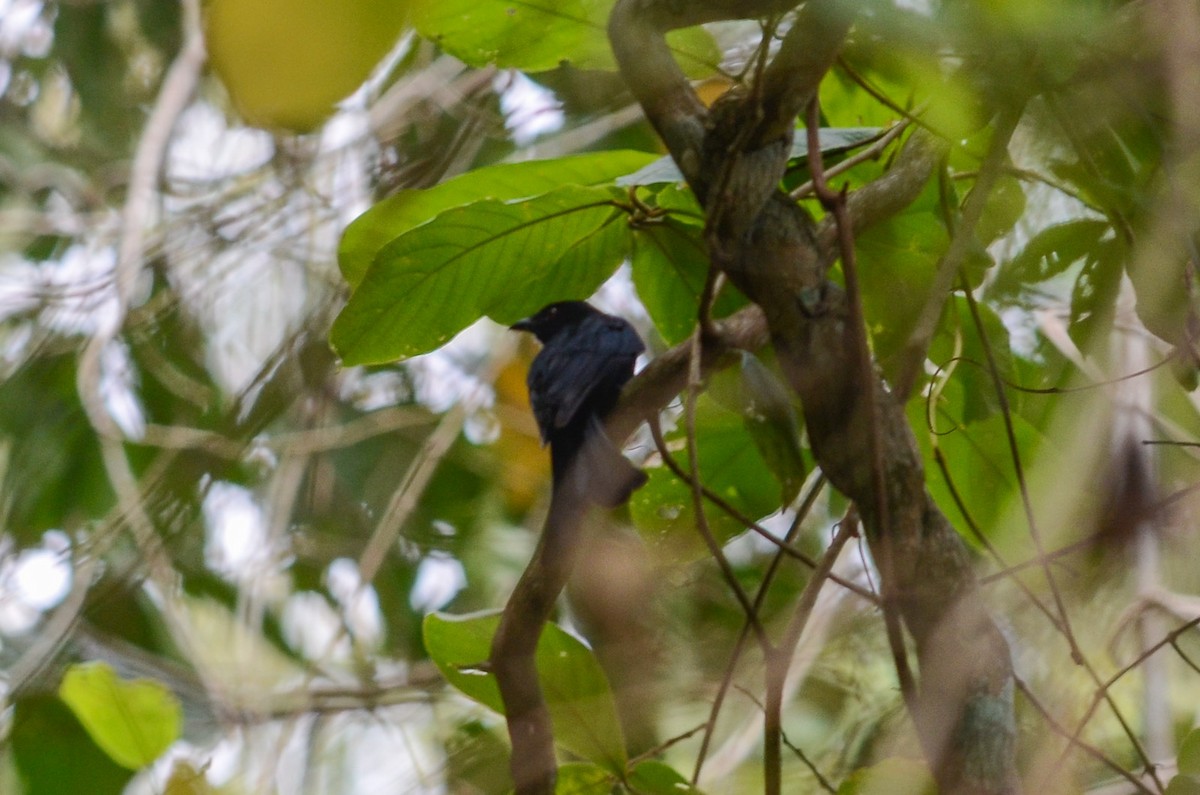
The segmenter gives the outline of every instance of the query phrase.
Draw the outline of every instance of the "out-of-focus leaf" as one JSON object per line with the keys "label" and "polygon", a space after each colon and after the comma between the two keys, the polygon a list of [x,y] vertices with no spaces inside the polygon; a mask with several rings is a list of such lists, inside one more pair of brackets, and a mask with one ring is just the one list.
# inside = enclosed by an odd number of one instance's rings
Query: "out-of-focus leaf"
{"label": "out-of-focus leaf", "polygon": [[1090,255],[1076,280],[1072,293],[1068,332],[1080,350],[1090,351],[1093,339],[1104,338],[1111,327],[1121,280],[1124,273],[1124,246],[1115,237],[1100,242]]}
{"label": "out-of-focus leaf", "polygon": [[[1002,379],[1009,382],[1017,382],[1014,371],[1015,363],[1011,348],[1009,331],[995,311],[985,304],[976,304],[983,329],[977,328],[966,298],[960,294],[948,305],[943,316],[943,326],[930,348],[929,357],[934,364],[940,366],[954,366],[954,380],[960,389],[961,401],[956,418],[958,422],[968,424],[987,418],[1000,409],[1000,404],[994,381],[987,365],[988,359],[988,348]],[[1010,405],[1017,406],[1024,397],[1019,391],[1009,394]],[[957,363],[951,362],[956,353],[962,360]]]}
{"label": "out-of-focus leaf", "polygon": [[1186,736],[1180,745],[1178,757],[1178,767],[1180,773],[1191,775],[1200,776],[1200,729],[1192,729]]}
{"label": "out-of-focus leaf", "polygon": [[446,743],[447,769],[447,786],[450,792],[498,793],[511,791],[513,787],[508,763],[509,749],[506,741],[501,739],[498,732],[503,732],[503,725],[497,729],[486,727],[481,721],[473,720],[457,727]]}
{"label": "out-of-focus leaf", "polygon": [[59,688],[59,695],[75,714],[95,742],[118,764],[133,770],[145,767],[158,758],[180,735],[182,727],[182,708],[177,698],[161,683],[147,679],[121,680],[106,663],[92,662],[70,666]]}
{"label": "out-of-focus leaf", "polygon": [[559,766],[555,790],[555,795],[611,795],[619,777],[609,770],[591,763],[570,762]]}
{"label": "out-of-focus leaf", "polygon": [[1016,177],[1007,174],[1001,176],[994,185],[986,201],[984,212],[976,228],[976,237],[985,245],[990,244],[1011,230],[1024,213],[1026,206],[1026,197],[1022,184]]}
{"label": "out-of-focus leaf", "polygon": [[938,214],[936,185],[931,182],[919,198],[903,212],[867,230],[855,239],[865,317],[872,339],[873,349],[887,376],[893,377],[892,368],[896,366],[895,355],[902,350],[928,297],[939,259],[948,244],[948,237]]}
{"label": "out-of-focus leaf", "polygon": [[845,779],[837,791],[838,795],[935,795],[936,787],[928,768],[924,763],[916,760],[893,757],[881,761],[871,767],[857,770]]}
{"label": "out-of-focus leaf", "polygon": [[447,210],[487,199],[506,201],[534,197],[568,185],[591,186],[604,185],[653,159],[652,154],[632,151],[608,151],[583,154],[548,160],[538,160],[489,166],[453,178],[432,188],[404,190],[376,204],[353,221],[344,232],[338,251],[339,265],[343,276],[352,288],[356,288],[379,251],[393,240]]}
{"label": "out-of-focus leaf", "polygon": [[[547,623],[538,642],[536,661],[541,686],[553,721],[556,742],[565,749],[614,773],[623,773],[626,762],[624,740],[609,684],[593,653],[578,639],[553,624]],[[491,641],[499,622],[498,611],[461,616],[434,613],[426,617],[423,627],[425,648],[449,683],[469,697],[498,712],[504,711],[494,676],[476,667],[489,658]]]}
{"label": "out-of-focus leaf", "polygon": [[44,530],[63,527],[78,516],[97,518],[109,509],[114,498],[103,467],[98,443],[78,397],[75,381],[76,357],[63,355],[33,359],[0,382],[0,429],[6,449],[0,451],[7,462],[3,472],[4,491],[8,496],[7,530],[26,542],[35,542]]}
{"label": "out-of-focus leaf", "polygon": [[176,761],[164,790],[164,795],[218,795],[217,791],[209,784],[203,771],[196,769],[189,761]]}
{"label": "out-of-focus leaf", "polygon": [[[881,131],[878,127],[850,127],[848,128],[822,128],[819,132],[820,149],[824,155],[833,155],[849,151],[868,142],[878,136]],[[683,176],[670,156],[665,156],[615,181],[618,186],[649,185],[683,182]],[[803,131],[798,131],[793,141],[789,160],[803,162],[807,161],[807,142]]]}
{"label": "out-of-focus leaf", "polygon": [[302,132],[313,129],[333,112],[335,104],[356,89],[399,38],[410,3],[399,0],[211,0],[206,9],[206,43],[213,66],[222,79],[240,113],[252,124],[269,128],[282,128]]}
{"label": "out-of-focus leaf", "polygon": [[[703,483],[750,519],[758,519],[779,508],[779,486],[770,468],[760,454],[739,412],[725,410],[709,397],[703,395],[697,403],[696,421],[699,467]],[[709,554],[697,530],[690,485],[678,478],[665,466],[647,469],[649,481],[630,501],[631,514],[638,529],[665,553],[684,559],[701,557]],[[705,504],[708,523],[718,541],[724,542],[747,528],[712,505]],[[674,457],[686,471],[688,458],[683,447],[684,431],[682,426],[667,436],[667,443],[675,447]]]}
{"label": "out-of-focus leaf", "polygon": [[804,482],[807,471],[800,443],[800,427],[790,393],[777,376],[751,353],[743,351],[741,365],[741,399],[744,422],[760,453],[781,486],[781,504],[788,504],[795,498]]}
{"label": "out-of-focus leaf", "polygon": [[16,704],[9,741],[22,789],[22,795],[64,795],[68,793],[88,793],[92,795],[121,795],[134,773],[118,765],[97,746],[69,709],[57,698],[50,696],[37,696],[22,699]]}
{"label": "out-of-focus leaf", "polygon": [[[955,418],[938,414],[935,418],[935,430],[941,435],[931,438],[924,415],[925,407],[920,400],[910,403],[910,421],[918,430],[917,437],[927,461],[927,487],[937,503],[963,532],[968,543],[977,544],[973,536],[967,533],[965,519],[959,522],[960,513],[951,489],[957,492],[975,524],[987,532],[1000,526],[1009,502],[1018,495],[1016,476],[1003,417],[997,413],[977,422],[955,426]],[[1029,423],[1015,413],[1012,418],[1018,451],[1023,462],[1030,462],[1048,446],[1041,444],[1044,437]],[[962,404],[961,385],[952,381],[942,395],[951,403],[949,414]],[[946,463],[950,481],[933,459],[932,444],[939,446]]]}
{"label": "out-of-focus leaf", "polygon": [[[615,63],[605,30],[613,0],[525,0],[517,4],[506,0],[413,0],[413,24],[422,35],[434,41],[444,50],[472,66],[492,65],[534,72],[553,70],[565,62],[582,69],[615,69]],[[683,70],[693,78],[713,74],[720,62],[720,55],[713,37],[701,27],[693,27],[668,34],[667,40]]]}
{"label": "out-of-focus leaf", "polygon": [[60,58],[78,95],[84,116],[95,135],[121,153],[131,144],[135,128],[142,120],[133,114],[134,106],[126,86],[126,74],[129,64],[125,51],[113,39],[109,18],[110,4],[67,4],[55,10],[54,39],[54,53]]}
{"label": "out-of-focus leaf", "polygon": [[628,776],[627,781],[632,791],[641,795],[699,795],[700,791],[692,786],[679,772],[665,763],[658,760],[645,760],[635,766]]}
{"label": "out-of-focus leaf", "polygon": [[1094,252],[1101,239],[1112,232],[1108,222],[1094,219],[1080,219],[1050,226],[1035,235],[1018,255],[1008,262],[1002,264],[988,292],[989,297],[1001,297],[1015,295],[1027,285],[1045,281],[1061,273],[1075,263]]}
{"label": "out-of-focus leaf", "polygon": [[331,334],[332,343],[347,364],[381,363],[431,351],[485,314],[507,325],[553,301],[588,296],[615,271],[627,254],[630,239],[623,212],[613,204],[618,197],[615,189],[570,187],[514,204],[488,200],[449,210],[389,244],[379,253],[360,285],[335,322]]}
{"label": "out-of-focus leaf", "polygon": [[1200,795],[1200,777],[1185,774],[1181,774],[1174,777],[1169,783],[1165,791],[1165,795]]}

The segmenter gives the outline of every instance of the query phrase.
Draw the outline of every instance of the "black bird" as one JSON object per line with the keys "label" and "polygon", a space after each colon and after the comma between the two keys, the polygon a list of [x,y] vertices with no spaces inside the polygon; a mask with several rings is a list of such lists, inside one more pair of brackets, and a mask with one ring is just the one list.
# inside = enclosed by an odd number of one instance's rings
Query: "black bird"
{"label": "black bird", "polygon": [[636,358],[645,348],[633,327],[622,318],[602,313],[583,301],[563,301],[546,306],[536,314],[510,326],[514,330],[532,332],[544,346],[531,365],[527,380],[531,401],[543,443],[550,446],[554,491],[560,497],[566,489],[606,508],[625,502],[633,491],[645,483],[648,477],[624,457],[604,432],[602,422],[615,406],[622,388],[632,376]]}

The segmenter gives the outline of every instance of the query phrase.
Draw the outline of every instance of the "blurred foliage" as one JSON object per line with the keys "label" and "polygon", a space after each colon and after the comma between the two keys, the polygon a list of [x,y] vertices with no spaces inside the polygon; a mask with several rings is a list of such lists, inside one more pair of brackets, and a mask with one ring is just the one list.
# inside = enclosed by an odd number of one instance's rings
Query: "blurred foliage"
{"label": "blurred foliage", "polygon": [[[612,1],[210,2],[201,21],[210,63],[194,77],[169,130],[149,126],[197,5],[157,0],[70,3],[11,0],[0,17],[0,666],[6,685],[0,792],[18,794],[506,791],[507,739],[483,660],[498,607],[521,572],[546,509],[548,469],[522,384],[534,347],[497,327],[556,299],[588,297],[633,319],[655,355],[692,337],[708,273],[703,214],[615,74],[603,28]],[[1142,661],[1140,649],[1195,614],[1195,440],[1199,438],[1196,269],[1200,195],[1193,162],[1200,138],[1179,98],[1181,30],[1156,5],[1109,0],[907,3],[867,2],[837,65],[821,84],[822,147],[836,187],[853,190],[891,173],[911,132],[875,143],[898,122],[926,129],[947,144],[945,161],[914,203],[856,239],[870,341],[884,375],[893,376],[1004,115],[1020,116],[907,409],[933,496],[973,549],[1030,691],[1086,743],[1131,772],[1142,766],[1123,727],[1163,720],[1182,738],[1171,793],[1198,789],[1196,632]],[[639,436],[630,450],[651,476],[582,565],[604,585],[594,605],[581,587],[545,634],[541,670],[555,683],[565,792],[687,792],[716,690],[731,682],[701,773],[701,791],[759,791],[761,654],[733,652],[746,620],[697,534],[691,490]],[[903,717],[880,621],[865,600],[827,587],[796,655],[785,714],[785,791],[817,791],[816,769],[840,793],[924,791],[928,776]],[[696,459],[706,488],[774,533],[786,532],[815,481],[800,411],[762,350],[712,377],[695,405]],[[809,571],[709,504],[704,513],[743,589],[767,587],[758,613],[769,634],[787,623]],[[762,28],[750,21],[674,32],[670,42],[707,103],[752,74]],[[1018,696],[1027,791],[1081,791],[1109,782],[1113,770],[1059,739],[1031,703]],[[1087,713],[1098,684],[1072,665],[1061,634],[1030,600],[1051,601],[1041,566],[1005,571],[1036,560],[1043,546],[1084,655],[1103,679],[1131,663],[1167,683],[1169,704],[1149,704],[1135,672],[1112,683],[1113,705]],[[845,499],[821,490],[791,542],[819,558]],[[662,417],[671,456],[686,470],[688,417],[677,402]],[[1149,589],[1134,571],[1145,522],[1163,550]],[[845,554],[837,573],[867,589],[877,582],[863,554]],[[143,233],[126,295],[116,287],[131,228]],[[810,178],[800,135],[783,185],[795,191]],[[645,760],[624,746],[644,728],[668,749]],[[744,307],[747,298],[726,286],[711,309],[721,319]],[[1033,543],[1020,482],[1042,537]],[[149,175],[133,170],[161,145]]]}

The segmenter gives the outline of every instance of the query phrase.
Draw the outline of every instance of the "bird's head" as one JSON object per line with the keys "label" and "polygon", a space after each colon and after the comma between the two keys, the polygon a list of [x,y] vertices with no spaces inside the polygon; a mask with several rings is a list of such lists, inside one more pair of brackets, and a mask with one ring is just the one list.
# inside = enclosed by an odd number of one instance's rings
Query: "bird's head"
{"label": "bird's head", "polygon": [[561,332],[567,329],[573,328],[587,318],[601,313],[584,301],[565,301],[549,304],[534,315],[519,321],[509,327],[513,330],[531,332],[544,344]]}

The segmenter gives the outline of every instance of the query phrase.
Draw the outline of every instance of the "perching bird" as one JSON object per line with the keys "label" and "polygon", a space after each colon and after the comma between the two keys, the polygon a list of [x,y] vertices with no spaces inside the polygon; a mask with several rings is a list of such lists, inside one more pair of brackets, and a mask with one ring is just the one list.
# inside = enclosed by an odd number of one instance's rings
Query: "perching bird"
{"label": "perching bird", "polygon": [[511,329],[533,333],[544,346],[532,363],[527,380],[532,405],[543,442],[550,446],[553,482],[556,495],[568,489],[603,507],[613,507],[626,501],[633,491],[645,483],[648,477],[625,458],[603,431],[602,420],[614,409],[623,386],[632,377],[635,360],[645,347],[633,327],[624,319],[600,312],[583,301],[563,301],[546,306],[536,314],[512,325]]}

